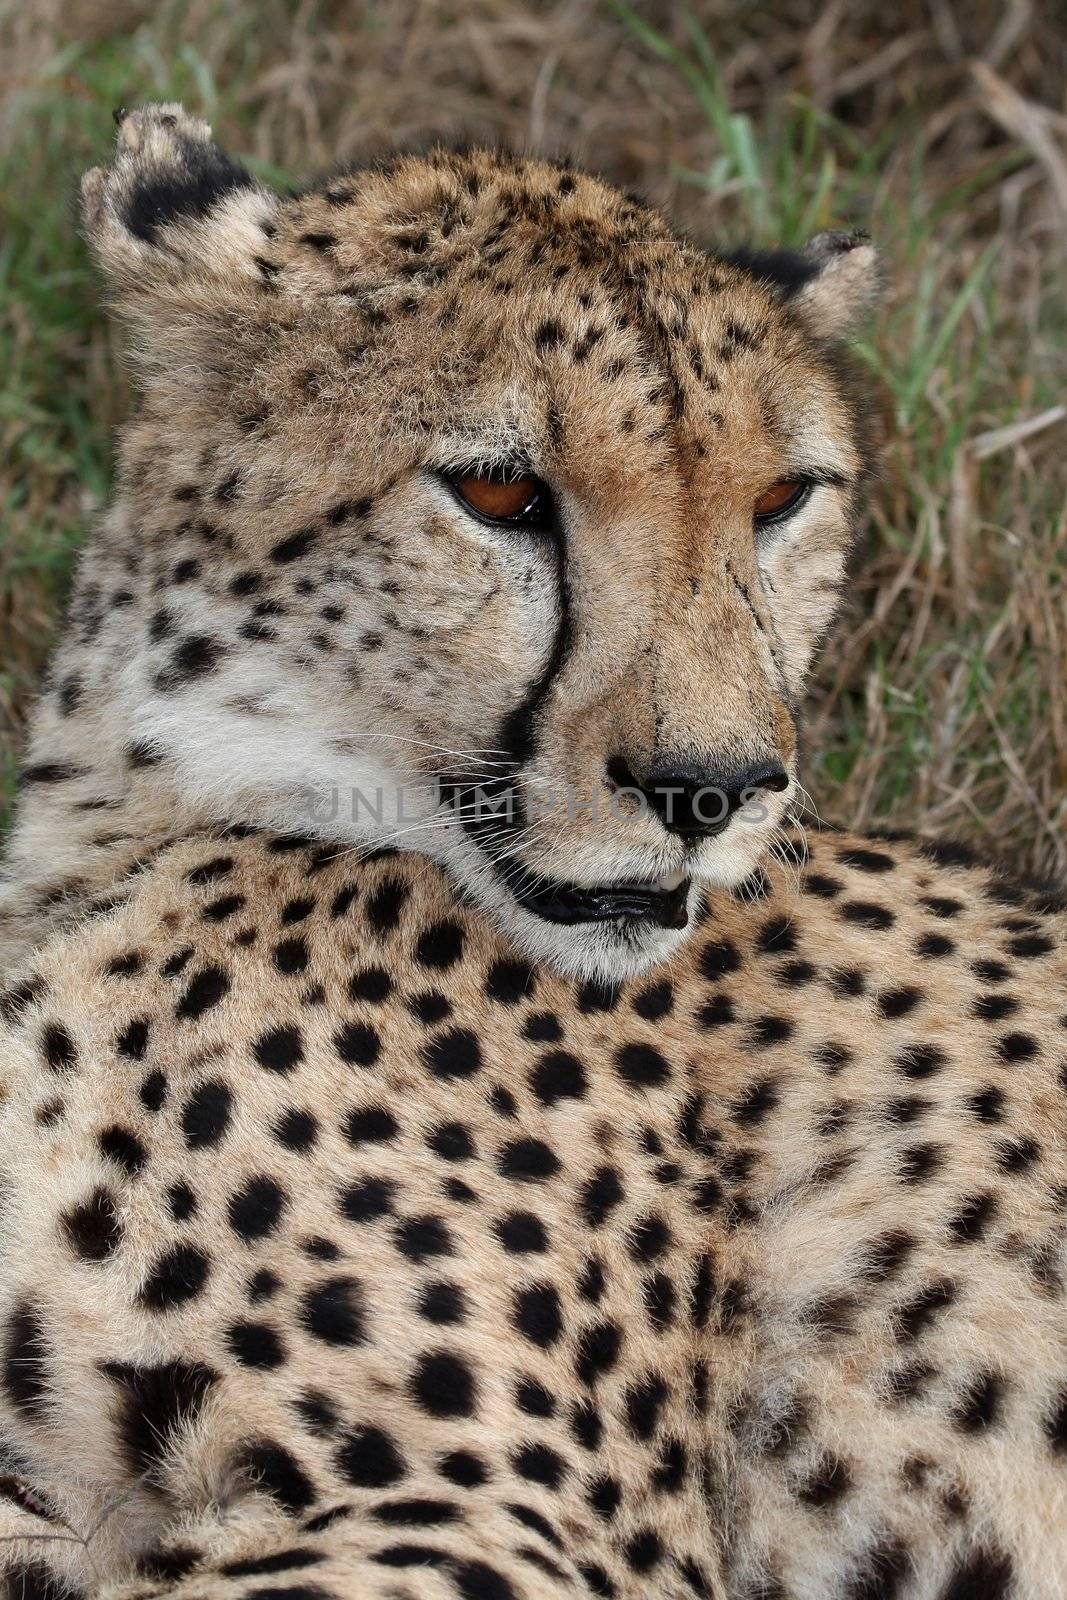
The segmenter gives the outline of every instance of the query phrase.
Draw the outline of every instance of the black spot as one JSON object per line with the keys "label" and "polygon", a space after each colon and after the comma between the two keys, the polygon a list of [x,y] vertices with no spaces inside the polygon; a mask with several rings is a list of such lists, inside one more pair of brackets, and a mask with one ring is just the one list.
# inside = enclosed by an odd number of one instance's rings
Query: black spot
{"label": "black spot", "polygon": [[670,1067],[662,1054],[652,1046],[644,1043],[633,1042],[621,1046],[615,1053],[616,1066],[620,1076],[632,1087],[645,1088],[654,1087],[665,1083],[670,1076]]}
{"label": "black spot", "polygon": [[273,955],[274,964],[281,973],[288,975],[298,975],[306,971],[309,961],[309,953],[306,939],[302,935],[279,941],[274,948]]}
{"label": "black spot", "polygon": [[366,908],[367,918],[377,935],[382,936],[395,927],[404,904],[408,897],[408,886],[397,878],[388,878],[375,890],[368,900]]}
{"label": "black spot", "polygon": [[873,874],[883,874],[893,869],[896,863],[893,857],[885,853],[866,848],[855,847],[837,852],[837,860],[843,865]]}
{"label": "black spot", "polygon": [[835,1456],[829,1455],[822,1459],[813,1472],[798,1488],[798,1496],[805,1504],[820,1509],[834,1505],[846,1495],[852,1486],[851,1475],[845,1463]]}
{"label": "black spot", "polygon": [[274,545],[270,551],[270,559],[276,564],[287,565],[307,555],[317,540],[317,530],[313,527],[305,527],[288,536]]}
{"label": "black spot", "polygon": [[1004,1092],[997,1086],[991,1085],[970,1097],[966,1103],[971,1112],[981,1121],[995,1123],[1002,1120],[1005,1101]]}
{"label": "black spot", "polygon": [[482,1065],[481,1052],[477,1036],[469,1029],[454,1028],[432,1038],[423,1048],[422,1055],[428,1070],[439,1079],[467,1078],[476,1073]]}
{"label": "black spot", "polygon": [[395,1184],[389,1179],[378,1177],[365,1177],[351,1184],[341,1192],[340,1200],[342,1212],[347,1219],[355,1223],[367,1223],[377,1220],[392,1210]]}
{"label": "black spot", "polygon": [[300,1312],[301,1323],[312,1335],[330,1345],[341,1347],[358,1346],[366,1341],[366,1323],[362,1289],[357,1280],[349,1276],[337,1276],[327,1279],[308,1290],[303,1297]]}
{"label": "black spot", "polygon": [[500,1171],[506,1177],[520,1181],[542,1181],[555,1175],[560,1169],[559,1159],[547,1144],[537,1139],[529,1138],[516,1140],[505,1145],[500,1153],[499,1162]]}
{"label": "black spot", "polygon": [[170,1186],[168,1193],[168,1201],[172,1216],[176,1222],[184,1222],[197,1213],[197,1203],[195,1195],[189,1185],[183,1181],[179,1181]]}
{"label": "black spot", "polygon": [[699,1009],[697,1019],[701,1026],[708,1029],[724,1026],[735,1021],[734,1004],[728,995],[720,993],[715,995]]}
{"label": "black spot", "polygon": [[1044,1430],[1053,1453],[1061,1457],[1067,1457],[1067,1387],[1063,1387],[1056,1396],[1044,1419]]}
{"label": "black spot", "polygon": [[1013,1064],[1033,1059],[1039,1052],[1037,1041],[1030,1035],[1020,1032],[1013,1032],[1003,1035],[998,1039],[996,1048],[998,1057],[1006,1064]]}
{"label": "black spot", "polygon": [[219,1566],[219,1572],[226,1577],[237,1577],[273,1574],[284,1571],[305,1569],[318,1564],[326,1558],[322,1551],[295,1546],[271,1552],[265,1555],[226,1562]]}
{"label": "black spot", "polygon": [[624,1192],[617,1170],[609,1166],[602,1166],[584,1185],[581,1196],[582,1211],[589,1225],[595,1227],[601,1226],[609,1214],[622,1201]]}
{"label": "black spot", "polygon": [[318,1132],[318,1123],[316,1117],[309,1111],[291,1107],[281,1115],[272,1130],[275,1138],[287,1148],[301,1152],[307,1151],[314,1145]]}
{"label": "black spot", "polygon": [[585,1070],[581,1062],[569,1052],[558,1050],[549,1052],[542,1056],[531,1073],[530,1080],[532,1090],[542,1104],[550,1106],[565,1098],[579,1099],[584,1097],[586,1090],[586,1079]]}
{"label": "black spot", "polygon": [[105,976],[118,977],[130,977],[135,976],[143,970],[143,958],[138,951],[129,951],[108,961],[105,970]]}
{"label": "black spot", "polygon": [[469,1131],[464,1125],[456,1122],[442,1124],[426,1138],[430,1148],[442,1159],[449,1161],[465,1161],[471,1159],[475,1153],[475,1147]]}
{"label": "black spot", "polygon": [[77,1053],[73,1040],[65,1027],[58,1023],[53,1022],[45,1025],[41,1032],[41,1048],[48,1066],[55,1071],[71,1069],[77,1064]]}
{"label": "black spot", "polygon": [[964,1201],[959,1210],[951,1220],[949,1226],[956,1241],[960,1243],[974,1243],[982,1238],[989,1222],[996,1213],[997,1203],[994,1195],[986,1192],[974,1196]]}
{"label": "black spot", "polygon": [[534,345],[538,353],[542,354],[561,345],[564,340],[564,330],[561,323],[555,318],[546,318],[539,323],[534,334]]}
{"label": "black spot", "polygon": [[915,986],[904,985],[891,990],[883,991],[877,998],[878,1009],[883,1017],[892,1020],[909,1014],[920,1004],[924,997],[923,991]]}
{"label": "black spot", "polygon": [[576,1373],[582,1384],[593,1386],[600,1376],[613,1369],[618,1359],[623,1339],[619,1329],[614,1323],[602,1322],[591,1325],[583,1330],[579,1338],[575,1366]]}
{"label": "black spot", "polygon": [[894,1320],[897,1337],[904,1342],[910,1342],[918,1338],[956,1299],[956,1286],[948,1279],[939,1279],[925,1286],[914,1296],[897,1309]]}
{"label": "black spot", "polygon": [[[136,1569],[139,1576],[172,1582],[183,1577],[194,1570],[201,1563],[201,1553],[192,1546],[180,1545],[156,1546],[144,1552],[137,1560]],[[59,1600],[58,1596],[50,1595],[50,1600]]]}
{"label": "black spot", "polygon": [[220,640],[208,635],[189,635],[182,639],[173,651],[166,665],[154,676],[154,686],[160,693],[171,693],[185,686],[196,679],[211,674],[226,652],[226,648]]}
{"label": "black spot", "polygon": [[876,1546],[866,1553],[840,1593],[840,1600],[897,1600],[902,1585],[913,1568],[908,1548],[898,1540]]}
{"label": "black spot", "polygon": [[218,1080],[208,1080],[193,1091],[183,1109],[181,1120],[185,1141],[191,1149],[215,1146],[223,1138],[229,1126],[232,1109],[232,1095],[226,1084]]}
{"label": "black spot", "polygon": [[1003,1382],[997,1374],[987,1371],[976,1374],[960,1397],[953,1411],[953,1418],[959,1428],[966,1433],[983,1432],[996,1424],[1003,1391]]}
{"label": "black spot", "polygon": [[944,1165],[944,1149],[940,1144],[930,1141],[907,1146],[901,1150],[898,1158],[897,1171],[902,1181],[909,1183],[919,1183],[927,1181]]}
{"label": "black spot", "polygon": [[1014,1576],[1012,1562],[1006,1554],[1000,1551],[987,1549],[978,1551],[965,1559],[956,1569],[939,1595],[938,1600],[1007,1600],[1014,1592]]}
{"label": "black spot", "polygon": [[355,1001],[364,1001],[375,1004],[380,1004],[387,1000],[392,990],[392,981],[387,972],[380,967],[371,967],[354,974],[349,982],[349,995]]}
{"label": "black spot", "polygon": [[68,781],[84,775],[83,770],[74,764],[62,762],[41,762],[24,766],[18,778],[21,786],[38,785],[50,785]]}
{"label": "black spot", "polygon": [[167,1312],[198,1296],[207,1281],[210,1271],[210,1261],[201,1249],[189,1245],[176,1245],[159,1257],[140,1292],[139,1299],[147,1309],[158,1312]]}
{"label": "black spot", "polygon": [[407,1259],[417,1264],[436,1257],[450,1255],[454,1252],[450,1233],[441,1219],[432,1215],[425,1215],[406,1219],[399,1223],[395,1232],[395,1240],[398,1249]]}
{"label": "black spot", "polygon": [[736,946],[729,940],[708,942],[701,953],[700,962],[701,973],[710,981],[715,982],[739,969],[741,965],[741,958]]}
{"label": "black spot", "polygon": [[74,1251],[81,1259],[89,1261],[102,1261],[112,1254],[121,1241],[122,1227],[117,1214],[114,1199],[109,1190],[102,1186],[97,1186],[86,1200],[66,1213],[62,1220],[63,1228]]}
{"label": "black spot", "polygon": [[893,1060],[893,1067],[906,1077],[917,1080],[926,1078],[943,1069],[947,1063],[947,1058],[943,1050],[932,1044],[915,1044],[902,1049]]}
{"label": "black spot", "polygon": [[893,926],[896,919],[894,913],[885,907],[871,902],[859,901],[842,902],[836,909],[839,916],[844,920],[873,931],[885,931]]}
{"label": "black spot", "polygon": [[446,919],[430,925],[420,935],[415,948],[415,959],[424,966],[436,969],[446,970],[456,964],[462,957],[464,938],[463,928],[452,919]]}
{"label": "black spot", "polygon": [[779,1103],[778,1090],[774,1079],[757,1079],[748,1085],[736,1103],[733,1112],[734,1119],[742,1126],[759,1124]]}
{"label": "black spot", "polygon": [[558,1341],[564,1329],[558,1293],[551,1284],[542,1283],[526,1286],[514,1294],[512,1321],[517,1330],[523,1337],[543,1349],[549,1348]]}
{"label": "black spot", "polygon": [[227,1345],[231,1353],[240,1364],[253,1369],[270,1370],[284,1364],[285,1352],[281,1339],[275,1330],[266,1323],[244,1320],[231,1325],[226,1334]]}
{"label": "black spot", "polygon": [[104,1362],[100,1370],[120,1389],[122,1397],[118,1429],[128,1467],[136,1474],[150,1473],[159,1468],[183,1425],[195,1422],[209,1391],[217,1380],[217,1372],[199,1362],[172,1361],[164,1364],[139,1366],[118,1362]]}
{"label": "black spot", "polygon": [[656,1374],[652,1374],[640,1383],[629,1388],[626,1392],[625,1401],[627,1421],[634,1435],[641,1440],[649,1440],[657,1427],[661,1411],[669,1392],[663,1379]]}
{"label": "black spot", "polygon": [[623,1547],[623,1554],[630,1568],[637,1573],[650,1572],[662,1560],[663,1550],[662,1541],[652,1529],[644,1529],[628,1539]]}
{"label": "black spot", "polygon": [[465,1488],[477,1488],[482,1486],[489,1480],[489,1472],[483,1461],[471,1452],[464,1450],[456,1450],[442,1457],[438,1464],[438,1470],[447,1480]]}
{"label": "black spot", "polygon": [[245,1444],[240,1453],[240,1464],[253,1483],[276,1499],[287,1512],[294,1514],[305,1511],[314,1502],[315,1492],[311,1480],[292,1454],[278,1442],[268,1439],[258,1439]]}
{"label": "black spot", "polygon": [[9,1401],[15,1408],[32,1418],[44,1416],[44,1404],[49,1390],[48,1373],[48,1349],[42,1319],[37,1309],[29,1301],[21,1301],[13,1310],[8,1320],[5,1340],[3,1374],[4,1390]]}
{"label": "black spot", "polygon": [[1006,1139],[998,1141],[994,1147],[998,1167],[1005,1173],[1015,1175],[1025,1172],[1036,1162],[1040,1155],[1041,1148],[1037,1141],[1029,1137],[1021,1137],[1016,1139]]}
{"label": "black spot", "polygon": [[977,996],[971,1009],[971,1014],[977,1018],[990,1021],[1003,1020],[1015,1014],[1019,1007],[1020,1001],[1012,995],[991,992]]}
{"label": "black spot", "polygon": [[140,1100],[147,1110],[157,1114],[162,1108],[166,1099],[168,1086],[165,1074],[157,1069],[148,1074],[140,1084],[138,1092]]}
{"label": "black spot", "polygon": [[282,1074],[293,1071],[303,1059],[303,1044],[301,1032],[298,1027],[289,1026],[274,1028],[263,1033],[255,1043],[253,1051],[257,1063],[265,1069]]}
{"label": "black spot", "polygon": [[452,1352],[441,1350],[424,1354],[419,1358],[410,1381],[411,1395],[426,1413],[436,1418],[468,1417],[474,1414],[476,1402],[476,1388],[473,1375],[465,1360]]}
{"label": "black spot", "polygon": [[344,1125],[344,1131],[349,1142],[357,1146],[365,1143],[392,1141],[399,1131],[399,1125],[393,1115],[385,1109],[377,1107],[365,1107],[350,1111]]}
{"label": "black spot", "polygon": [[522,1445],[511,1454],[511,1462],[518,1475],[529,1481],[539,1483],[550,1489],[558,1488],[566,1474],[567,1466],[558,1453],[545,1444],[529,1442]]}
{"label": "black spot", "polygon": [[289,1198],[277,1181],[266,1175],[256,1175],[249,1179],[241,1190],[231,1196],[228,1206],[228,1217],[231,1228],[247,1243],[264,1237],[276,1229]]}
{"label": "black spot", "polygon": [[668,978],[659,981],[648,984],[633,997],[632,1004],[635,1012],[647,1020],[654,1021],[666,1015],[671,1011],[674,1001],[673,985]]}
{"label": "black spot", "polygon": [[457,1285],[446,1280],[433,1280],[425,1285],[419,1295],[418,1308],[419,1314],[428,1321],[440,1325],[452,1325],[463,1321],[466,1314],[466,1304],[463,1292]]}
{"label": "black spot", "polygon": [[1009,940],[1007,946],[1008,953],[1018,958],[1031,959],[1052,952],[1055,947],[1052,941],[1043,935],[1030,933],[1017,936]]}
{"label": "black spot", "polygon": [[547,1249],[547,1236],[541,1220],[531,1213],[523,1211],[515,1211],[499,1219],[495,1225],[495,1232],[500,1242],[508,1252],[515,1254],[541,1253]]}
{"label": "black spot", "polygon": [[406,1003],[414,1016],[427,1027],[434,1025],[450,1015],[452,1009],[451,1002],[439,990],[431,990],[411,996]]}
{"label": "black spot", "polygon": [[219,856],[210,859],[187,873],[186,878],[189,883],[195,886],[202,886],[214,883],[231,872],[234,864],[232,856]]}
{"label": "black spot", "polygon": [[230,981],[227,973],[217,966],[210,966],[201,970],[190,982],[176,1008],[177,1020],[192,1020],[198,1018],[221,1001],[230,989]]}
{"label": "black spot", "polygon": [[485,980],[485,991],[488,998],[498,1003],[511,1006],[517,1004],[531,993],[536,981],[533,969],[528,963],[519,959],[503,959],[496,962],[490,967]]}
{"label": "black spot", "polygon": [[116,1124],[101,1131],[98,1142],[103,1155],[121,1167],[129,1177],[133,1177],[140,1173],[145,1163],[146,1155],[143,1145],[129,1130]]}
{"label": "black spot", "polygon": [[334,1034],[334,1044],[340,1058],[348,1064],[364,1067],[372,1067],[380,1056],[381,1045],[378,1033],[370,1024],[359,1022],[349,1022]]}

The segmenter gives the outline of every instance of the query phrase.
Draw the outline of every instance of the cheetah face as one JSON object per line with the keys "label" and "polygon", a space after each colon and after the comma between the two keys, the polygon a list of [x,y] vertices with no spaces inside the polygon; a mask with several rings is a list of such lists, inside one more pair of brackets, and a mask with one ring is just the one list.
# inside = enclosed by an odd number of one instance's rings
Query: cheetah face
{"label": "cheetah face", "polygon": [[189,802],[224,818],[308,831],[350,847],[388,843],[429,852],[534,955],[581,974],[617,978],[663,959],[688,935],[704,885],[738,885],[752,875],[796,793],[797,708],[811,657],[835,607],[869,450],[838,340],[872,293],[873,252],[853,237],[826,236],[798,256],[712,258],[674,236],[658,215],[572,170],[483,152],[402,158],[280,201],[227,159],[178,107],[158,107],[124,120],[115,165],[84,180],[86,231],[134,337],[145,400],[126,437],[114,537],[137,553],[141,614],[115,687],[136,742]]}

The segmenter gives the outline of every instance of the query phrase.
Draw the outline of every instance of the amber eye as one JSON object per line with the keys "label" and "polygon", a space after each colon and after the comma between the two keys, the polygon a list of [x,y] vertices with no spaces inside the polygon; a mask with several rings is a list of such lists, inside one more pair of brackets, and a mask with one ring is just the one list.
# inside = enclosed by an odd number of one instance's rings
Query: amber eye
{"label": "amber eye", "polygon": [[780,520],[799,507],[810,491],[810,483],[804,480],[786,479],[775,483],[756,500],[753,510],[754,519],[757,524],[766,524]]}
{"label": "amber eye", "polygon": [[448,480],[459,499],[478,516],[489,521],[536,527],[547,526],[551,516],[551,497],[546,485],[533,474],[497,469],[481,472],[462,472],[450,475]]}

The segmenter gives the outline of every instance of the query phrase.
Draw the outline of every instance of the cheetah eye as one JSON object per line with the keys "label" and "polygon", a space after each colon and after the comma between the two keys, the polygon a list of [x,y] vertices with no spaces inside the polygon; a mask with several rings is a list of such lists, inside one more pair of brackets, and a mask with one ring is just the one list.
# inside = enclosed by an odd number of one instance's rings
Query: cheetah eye
{"label": "cheetah eye", "polygon": [[811,481],[798,479],[784,479],[774,484],[757,499],[753,508],[754,521],[758,528],[784,520],[800,507],[811,492]]}
{"label": "cheetah eye", "polygon": [[463,470],[447,475],[446,480],[461,503],[482,520],[505,525],[542,529],[550,526],[552,519],[552,497],[547,485],[533,474],[506,468],[493,468],[486,470]]}

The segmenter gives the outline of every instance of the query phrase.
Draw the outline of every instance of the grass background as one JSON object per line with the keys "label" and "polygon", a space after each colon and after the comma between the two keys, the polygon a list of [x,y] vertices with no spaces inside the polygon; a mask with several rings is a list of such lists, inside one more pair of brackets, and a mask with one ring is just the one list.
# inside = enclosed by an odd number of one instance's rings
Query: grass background
{"label": "grass background", "polygon": [[107,154],[114,105],[180,97],[264,178],[281,183],[428,133],[501,139],[515,146],[570,153],[665,205],[690,232],[709,242],[797,243],[824,226],[865,224],[884,248],[890,291],[877,325],[858,348],[891,426],[883,473],[856,566],[850,604],[821,658],[808,727],[808,786],[822,813],[860,825],[895,822],[970,838],[1027,871],[1067,873],[1067,119],[1067,13],[1052,0],[773,0],[634,1],[590,0],[157,0],[0,0],[0,813],[9,806],[21,728],[56,625],[75,547],[108,491],[112,434],[131,402],[120,359],[99,309],[71,208],[78,173]]}

